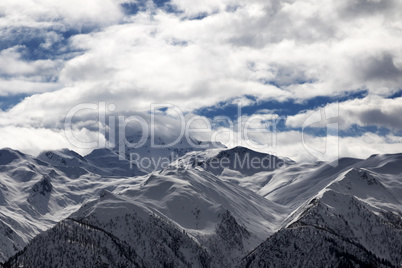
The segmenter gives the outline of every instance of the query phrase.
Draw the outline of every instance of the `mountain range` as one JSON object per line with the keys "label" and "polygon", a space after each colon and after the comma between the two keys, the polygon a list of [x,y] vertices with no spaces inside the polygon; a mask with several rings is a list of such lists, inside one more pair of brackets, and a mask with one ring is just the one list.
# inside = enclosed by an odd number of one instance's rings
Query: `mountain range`
{"label": "mountain range", "polygon": [[[42,152],[36,158],[8,148],[0,150],[0,262],[2,267],[402,267],[402,154],[373,155],[366,159],[340,158],[336,164],[323,162],[299,163],[289,159],[259,152],[243,147],[226,148],[222,145],[206,143],[202,150],[183,140],[174,147],[153,149],[147,142],[143,148],[126,150],[122,155],[118,150],[106,148],[97,149],[84,157],[69,149]],[[135,163],[130,157],[132,153],[137,154]],[[168,163],[158,160],[170,158]]]}

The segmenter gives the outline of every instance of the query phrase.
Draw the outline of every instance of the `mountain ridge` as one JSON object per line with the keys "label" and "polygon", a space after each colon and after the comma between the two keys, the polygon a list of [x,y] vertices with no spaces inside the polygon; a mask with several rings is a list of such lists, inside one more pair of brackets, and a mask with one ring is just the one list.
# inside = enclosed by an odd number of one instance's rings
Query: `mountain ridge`
{"label": "mountain ridge", "polygon": [[[129,267],[174,265],[178,267],[255,267],[256,263],[276,267],[269,260],[276,260],[277,264],[304,267],[327,262],[333,265],[377,265],[381,267],[396,267],[399,261],[398,252],[402,250],[398,244],[402,239],[402,208],[401,203],[402,183],[398,175],[402,173],[401,154],[375,155],[365,159],[342,158],[336,167],[323,162],[306,164],[251,150],[243,147],[206,149],[195,151],[182,151],[183,155],[158,170],[146,173],[111,149],[98,149],[85,156],[66,150],[43,152],[36,158],[11,149],[0,150],[0,205],[4,208],[0,215],[0,262],[5,262],[6,268],[21,265],[46,265],[43,259],[36,259],[40,245],[43,253],[52,256],[53,264],[83,262],[93,265],[108,265],[114,267],[118,264]],[[239,159],[255,160],[261,164],[263,159],[274,159],[278,165],[249,170],[230,163]],[[318,245],[321,255],[315,262],[306,258],[300,237]],[[80,253],[75,257],[67,252],[79,252],[76,243],[83,243],[83,249],[95,248],[87,257]],[[130,223],[147,232],[149,240],[137,232],[136,238],[126,234],[134,230]],[[214,161],[229,163],[218,169],[212,167]],[[56,236],[61,238],[59,245],[65,251],[54,249]],[[146,250],[132,242],[139,239]],[[96,241],[104,241],[107,247],[97,246]],[[368,231],[355,231],[364,225]],[[158,241],[162,241],[160,249],[154,248]],[[66,251],[67,257],[57,258]],[[151,263],[146,261],[159,254]],[[62,239],[64,231],[70,235]],[[384,250],[375,249],[380,244]]]}

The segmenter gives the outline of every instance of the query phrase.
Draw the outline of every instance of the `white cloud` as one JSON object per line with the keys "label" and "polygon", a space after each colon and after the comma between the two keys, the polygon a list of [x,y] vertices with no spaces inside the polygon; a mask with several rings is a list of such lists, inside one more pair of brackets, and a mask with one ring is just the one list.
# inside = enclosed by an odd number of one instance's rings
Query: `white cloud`
{"label": "white cloud", "polygon": [[[12,127],[57,130],[62,128],[64,117],[71,108],[80,103],[105,101],[116,105],[117,111],[126,114],[148,110],[151,103],[173,103],[186,112],[230,100],[240,101],[245,105],[252,105],[256,102],[243,97],[250,94],[258,101],[270,99],[281,101],[292,99],[301,101],[318,96],[334,96],[365,88],[370,96],[361,100],[350,100],[340,104],[340,127],[346,128],[354,124],[383,126],[389,128],[400,128],[400,98],[391,100],[383,98],[399,90],[402,79],[402,38],[399,33],[402,27],[402,7],[400,1],[375,1],[361,0],[352,2],[331,0],[319,1],[209,1],[193,2],[178,0],[171,1],[182,13],[167,13],[149,5],[150,10],[131,16],[124,15],[120,6],[121,0],[85,1],[18,0],[1,2],[0,37],[11,37],[15,28],[39,29],[44,37],[40,47],[48,50],[63,37],[54,30],[93,28],[98,30],[71,37],[61,50],[58,59],[30,60],[22,57],[24,48],[8,47],[0,51],[0,67],[1,77],[0,96],[18,93],[39,93],[25,99],[8,111],[0,111],[1,128]],[[301,125],[307,113],[288,117],[287,126],[297,127]],[[204,19],[188,20],[205,14]],[[298,133],[288,132],[291,138]],[[2,132],[2,137],[11,132]]]}
{"label": "white cloud", "polygon": [[[308,162],[317,160],[317,155],[321,161],[324,154],[326,160],[342,157],[348,157],[365,158],[375,153],[396,153],[402,150],[402,138],[391,134],[384,136],[372,133],[367,133],[360,136],[350,137],[318,137],[304,132],[304,140],[302,132],[296,131],[279,130],[273,127],[277,120],[282,120],[278,115],[267,111],[251,116],[245,115],[241,117],[241,121],[231,121],[227,118],[215,118],[211,121],[207,118],[201,117],[189,126],[193,131],[192,136],[206,140],[212,137],[214,141],[221,142],[230,147],[239,145],[276,155],[289,157],[300,162]],[[32,127],[32,122],[27,121],[25,126],[16,127],[8,125],[0,126],[0,147],[12,147],[34,155],[45,149],[58,149],[67,147],[77,151],[83,155],[92,150],[78,145],[66,138],[64,126],[60,125],[53,128],[40,126]],[[102,131],[107,126],[102,126],[98,130],[99,122],[96,111],[87,110],[83,113],[77,113],[73,121],[73,135],[81,142],[97,142],[99,138],[104,141]],[[186,122],[181,122],[177,114],[167,111],[156,114],[154,127],[157,135],[165,139],[175,140],[179,135],[181,129],[186,127],[185,123],[195,115],[186,115]],[[127,128],[127,136],[142,130],[140,126],[132,125]],[[144,119],[150,128],[151,116],[146,113],[135,113]],[[110,113],[105,116],[113,116],[117,119],[118,114],[128,118],[132,112],[114,114]],[[197,132],[197,129],[205,129],[209,127],[205,122],[209,122],[212,127],[208,132]],[[46,113],[38,116],[47,117]]]}
{"label": "white cloud", "polygon": [[[402,129],[402,120],[401,116],[402,112],[402,98],[387,99],[377,96],[368,96],[362,99],[358,99],[348,100],[340,103],[336,102],[328,104],[324,107],[318,109],[324,109],[328,112],[332,112],[334,116],[338,116],[339,129],[347,129],[354,125],[365,126],[373,126],[382,127],[398,131]],[[292,127],[302,127],[304,123],[310,115],[316,112],[318,110],[309,110],[287,118],[286,125]],[[326,126],[318,123],[312,127],[324,127]],[[325,124],[328,122],[322,122]]]}
{"label": "white cloud", "polygon": [[127,1],[111,0],[89,0],[85,1],[73,0],[63,1],[41,0],[36,1],[28,0],[5,0],[0,2],[0,9],[3,15],[0,19],[0,26],[5,27],[37,27],[42,28],[66,23],[71,26],[80,28],[90,26],[99,25],[103,26],[115,23],[122,19],[123,15],[120,8],[119,4]]}
{"label": "white cloud", "polygon": [[[245,146],[260,151],[280,156],[287,157],[299,162],[310,162],[318,160],[335,160],[342,157],[366,158],[373,154],[398,153],[402,152],[402,138],[391,134],[384,136],[373,133],[366,133],[362,135],[350,137],[324,136],[315,136],[297,131],[273,131],[272,128],[262,131],[249,135],[247,140],[244,133],[240,136],[237,122],[234,122],[233,128],[225,127],[214,128],[212,132],[217,141],[221,142],[230,147],[237,146]],[[264,124],[259,124],[259,126],[254,125],[251,127],[267,126]],[[242,118],[244,122],[248,118]],[[205,137],[211,137],[203,133]],[[243,132],[245,128],[240,128]]]}
{"label": "white cloud", "polygon": [[28,62],[22,59],[22,54],[25,49],[21,46],[14,46],[0,51],[0,73],[5,78],[0,78],[0,96],[24,93],[36,93],[49,91],[60,87],[56,82],[58,74],[57,69],[61,67],[63,63],[59,60],[37,60]]}
{"label": "white cloud", "polygon": [[51,91],[58,89],[59,85],[56,83],[40,82],[24,79],[0,79],[0,96],[5,96],[19,94],[28,94],[44,92]]}
{"label": "white cloud", "polygon": [[39,71],[47,72],[51,71],[52,68],[56,68],[55,63],[49,60],[39,60],[28,62],[21,59],[21,55],[23,48],[22,46],[16,46],[9,48],[5,49],[0,52],[0,70],[3,74],[14,75],[30,75]]}
{"label": "white cloud", "polygon": [[[64,134],[64,130],[57,130],[44,128],[18,127],[9,126],[5,127],[1,127],[0,140],[0,148],[8,147],[14,149],[36,156],[41,152],[45,150],[53,150],[65,148],[70,148],[83,155],[88,154],[91,150],[76,147],[67,140]],[[78,140],[89,142],[96,141],[100,138],[102,141],[102,136],[99,137],[99,132],[91,132],[85,129],[73,131]]]}

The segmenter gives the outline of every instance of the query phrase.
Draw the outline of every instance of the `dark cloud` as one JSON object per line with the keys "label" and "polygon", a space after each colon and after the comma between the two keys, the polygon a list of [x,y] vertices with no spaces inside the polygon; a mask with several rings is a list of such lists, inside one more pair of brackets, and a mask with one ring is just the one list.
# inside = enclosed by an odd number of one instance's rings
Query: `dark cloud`
{"label": "dark cloud", "polygon": [[384,15],[384,14],[396,11],[395,8],[398,8],[398,1],[392,0],[347,0],[342,2],[338,12],[341,16],[353,19],[357,17],[364,16],[376,15],[380,14]]}
{"label": "dark cloud", "polygon": [[[324,107],[326,112],[329,111],[333,111],[332,113],[336,115],[339,124],[339,128],[343,130],[349,130],[356,126],[363,127],[373,127],[384,128],[397,133],[402,129],[402,98],[392,98],[394,99],[387,98],[367,96],[361,99],[352,99],[337,103],[337,102],[328,104]],[[286,122],[288,126],[297,127],[301,127],[306,120],[313,114],[319,110],[307,110],[309,111],[301,112],[294,116],[289,116]],[[319,127],[326,127],[322,123]]]}
{"label": "dark cloud", "polygon": [[395,130],[401,130],[402,128],[402,118],[400,112],[402,111],[396,111],[387,113],[383,111],[382,111],[379,106],[377,109],[372,109],[367,111],[363,111],[360,115],[360,118],[359,118],[362,123],[362,125],[373,125],[388,128]]}
{"label": "dark cloud", "polygon": [[362,62],[358,68],[360,68],[362,78],[365,80],[374,81],[386,81],[390,82],[392,81],[398,83],[402,81],[402,70],[397,67],[394,62],[394,58],[391,54],[385,53],[378,57],[372,57],[367,60]]}

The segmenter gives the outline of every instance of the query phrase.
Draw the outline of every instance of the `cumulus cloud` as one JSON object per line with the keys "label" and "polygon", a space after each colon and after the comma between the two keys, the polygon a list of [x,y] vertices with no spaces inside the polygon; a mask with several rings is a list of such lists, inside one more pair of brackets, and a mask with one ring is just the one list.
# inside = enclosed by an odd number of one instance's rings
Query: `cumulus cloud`
{"label": "cumulus cloud", "polygon": [[[287,117],[286,122],[287,126],[301,128],[312,114],[316,114],[318,110],[323,110],[327,113],[331,113],[332,117],[336,117],[338,125],[340,129],[347,129],[354,125],[365,127],[368,126],[376,126],[398,131],[402,130],[402,119],[400,115],[402,114],[402,97],[396,98],[388,99],[377,96],[368,96],[362,99],[358,99],[348,100],[340,103],[336,102],[327,105],[318,109],[306,111],[295,115]],[[324,122],[318,122],[311,127],[325,127],[327,122],[323,121]]]}
{"label": "cumulus cloud", "polygon": [[54,89],[58,89],[57,80],[58,75],[57,70],[62,64],[62,62],[57,60],[54,61],[50,60],[38,60],[27,62],[21,58],[21,46],[15,46],[10,48],[2,50],[0,53],[0,73],[2,77],[0,79],[1,83],[0,88],[0,96],[3,95],[3,96],[12,94],[45,92]]}
{"label": "cumulus cloud", "polygon": [[263,113],[250,116],[242,116],[240,120],[236,120],[222,127],[221,121],[229,119],[223,119],[217,118],[211,121],[212,130],[207,133],[200,133],[199,137],[210,138],[223,143],[230,147],[237,146],[245,146],[260,151],[280,156],[287,157],[299,162],[312,162],[317,160],[330,161],[343,157],[366,158],[373,154],[390,153],[399,153],[402,149],[402,137],[391,134],[385,136],[373,133],[367,133],[346,137],[339,137],[330,132],[323,136],[316,136],[300,130],[282,130],[272,126],[279,120],[284,120],[272,113]]}
{"label": "cumulus cloud", "polygon": [[[289,101],[303,101],[319,96],[342,96],[361,89],[367,90],[369,96],[363,99],[349,100],[339,104],[339,124],[343,130],[355,124],[363,126],[372,125],[400,130],[400,99],[386,99],[399,90],[402,79],[402,38],[400,34],[402,27],[401,1],[372,0],[340,1],[331,0],[297,1],[228,0],[192,2],[179,0],[173,0],[159,8],[151,1],[147,1],[144,7],[133,14],[124,11],[124,3],[140,4],[135,1],[112,0],[96,1],[38,1],[20,0],[0,2],[0,36],[4,42],[0,46],[0,95],[23,93],[31,95],[9,110],[0,112],[1,128],[47,129],[61,135],[64,119],[69,110],[81,103],[111,102],[117,107],[116,112],[126,115],[147,111],[152,103],[175,104],[185,113],[224,102],[241,102],[247,106],[266,100]],[[286,124],[290,127],[300,127],[311,110],[288,118]],[[78,128],[93,129],[93,113],[80,117],[81,122],[75,121]],[[12,132],[0,131],[0,137],[6,140]],[[334,104],[330,104],[326,107],[331,110]],[[298,133],[288,132],[292,137]],[[243,96],[253,96],[252,100]]]}
{"label": "cumulus cloud", "polygon": [[73,34],[85,31],[98,30],[121,21],[125,18],[120,4],[127,1],[110,0],[98,1],[51,1],[43,0],[37,1],[23,0],[0,2],[0,39],[0,74],[2,81],[0,89],[0,95],[11,95],[23,93],[30,94],[63,88],[63,84],[56,84],[59,73],[65,61],[77,55],[75,51],[71,51],[67,38]]}
{"label": "cumulus cloud", "polygon": [[2,15],[0,19],[0,25],[4,27],[18,27],[22,26],[33,27],[47,27],[55,24],[65,23],[77,27],[85,27],[85,24],[108,25],[118,22],[122,18],[122,13],[119,4],[128,1],[110,0],[95,1],[97,0],[79,1],[78,0],[64,1],[38,0],[40,1],[22,0],[13,1],[7,0],[0,3],[0,10],[2,10]]}
{"label": "cumulus cloud", "polygon": [[[70,148],[83,155],[90,153],[93,149],[87,149],[80,146],[75,146],[68,140],[64,134],[64,130],[51,129],[45,128],[21,127],[5,126],[7,127],[1,127],[1,131],[0,148],[6,148],[4,147],[15,149],[35,156],[45,150],[54,150],[64,148]],[[75,137],[83,142],[103,141],[104,137],[98,132],[92,132],[85,129],[82,129],[73,131]]]}

